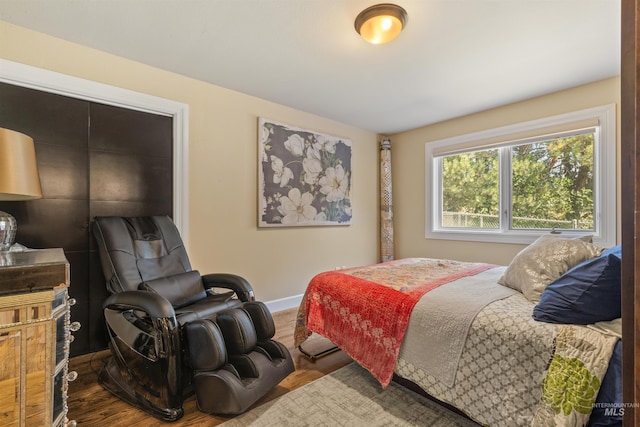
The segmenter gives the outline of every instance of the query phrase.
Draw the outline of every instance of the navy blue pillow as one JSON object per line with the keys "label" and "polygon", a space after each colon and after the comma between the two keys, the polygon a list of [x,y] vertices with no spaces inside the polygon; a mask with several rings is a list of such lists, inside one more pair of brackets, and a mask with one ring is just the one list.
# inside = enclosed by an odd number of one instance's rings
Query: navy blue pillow
{"label": "navy blue pillow", "polygon": [[596,402],[589,419],[588,427],[622,426],[622,420],[624,409],[622,391],[622,342],[620,339],[616,344],[605,375],[602,381],[600,389],[597,396]]}
{"label": "navy blue pillow", "polygon": [[587,260],[571,269],[557,279],[544,290],[539,302],[533,310],[533,316],[535,320],[551,323],[576,324],[590,324],[602,321],[606,321],[621,317],[621,246],[617,245],[603,252],[600,256]]}

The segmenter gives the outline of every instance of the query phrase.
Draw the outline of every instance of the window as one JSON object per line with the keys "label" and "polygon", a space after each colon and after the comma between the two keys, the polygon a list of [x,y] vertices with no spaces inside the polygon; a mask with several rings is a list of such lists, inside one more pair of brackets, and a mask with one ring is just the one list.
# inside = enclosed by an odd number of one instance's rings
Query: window
{"label": "window", "polygon": [[569,236],[594,235],[594,241],[603,246],[615,245],[616,234],[615,105],[610,105],[434,142],[426,143],[427,201],[426,238],[522,243],[530,243],[542,233],[552,232]]}

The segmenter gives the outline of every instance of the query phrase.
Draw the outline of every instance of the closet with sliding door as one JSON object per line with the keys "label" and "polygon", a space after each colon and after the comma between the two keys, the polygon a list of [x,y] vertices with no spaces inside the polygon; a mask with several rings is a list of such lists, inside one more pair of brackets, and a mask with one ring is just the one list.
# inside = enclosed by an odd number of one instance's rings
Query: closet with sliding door
{"label": "closet with sliding door", "polygon": [[7,128],[26,134],[34,140],[43,195],[42,199],[16,202],[1,201],[0,209],[13,215],[19,224],[15,241],[29,248],[62,248],[70,264],[70,283],[69,294],[78,302],[72,307],[71,317],[82,324],[71,346],[71,357],[107,348],[107,340],[102,314],[102,304],[107,294],[90,227],[93,217],[107,215],[129,216],[150,215],[173,215],[173,117],[113,106],[6,83],[0,83],[0,128]]}

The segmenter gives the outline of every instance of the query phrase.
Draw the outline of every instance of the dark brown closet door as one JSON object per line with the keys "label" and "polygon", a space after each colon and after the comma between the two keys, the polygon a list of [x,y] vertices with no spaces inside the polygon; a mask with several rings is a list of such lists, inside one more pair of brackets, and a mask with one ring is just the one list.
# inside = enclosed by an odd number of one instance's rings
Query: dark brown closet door
{"label": "dark brown closet door", "polygon": [[104,105],[7,84],[0,82],[0,126],[27,134],[34,139],[43,193],[43,199],[20,202],[0,202],[0,209],[12,213],[18,222],[17,242],[31,248],[62,247],[71,266],[71,280],[70,295],[78,301],[71,309],[72,319],[82,322],[82,328],[74,333],[75,339],[71,346],[71,356],[106,349],[107,342],[102,315],[102,304],[107,295],[90,228],[92,217],[100,215],[172,215],[172,147],[173,143],[172,118],[158,115]]}
{"label": "dark brown closet door", "polygon": [[16,130],[32,137],[34,141],[43,195],[42,199],[20,202],[0,202],[0,209],[10,213],[16,218],[18,225],[16,241],[30,248],[62,247],[70,263],[71,281],[70,293],[78,302],[72,309],[73,319],[82,322],[83,328],[74,334],[75,340],[71,348],[74,353],[80,354],[88,350],[89,334],[86,328],[88,323],[86,302],[88,298],[88,288],[87,284],[89,243],[87,230],[89,214],[88,197],[88,118],[89,102],[2,83],[0,87],[0,127]]}
{"label": "dark brown closet door", "polygon": [[[121,216],[172,215],[173,185],[172,160],[173,122],[171,117],[163,116],[98,104],[90,104],[89,154],[90,187],[89,217],[112,215]],[[100,307],[108,295],[104,283],[104,279],[95,247],[95,241],[90,238],[91,248],[89,257],[90,289],[88,307]],[[103,324],[102,310],[92,310],[89,314],[91,341],[90,352],[105,348],[107,341]]]}

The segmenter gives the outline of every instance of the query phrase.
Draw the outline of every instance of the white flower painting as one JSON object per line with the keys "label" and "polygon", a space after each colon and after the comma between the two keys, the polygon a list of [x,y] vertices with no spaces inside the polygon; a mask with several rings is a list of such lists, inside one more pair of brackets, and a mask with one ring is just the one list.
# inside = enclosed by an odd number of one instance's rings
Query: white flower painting
{"label": "white flower painting", "polygon": [[262,118],[259,121],[259,227],[286,226],[348,225],[352,219],[351,192],[351,140],[345,139],[296,128]]}

